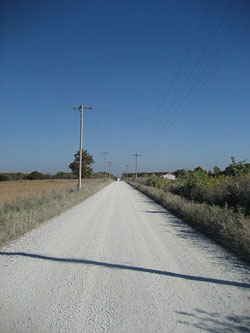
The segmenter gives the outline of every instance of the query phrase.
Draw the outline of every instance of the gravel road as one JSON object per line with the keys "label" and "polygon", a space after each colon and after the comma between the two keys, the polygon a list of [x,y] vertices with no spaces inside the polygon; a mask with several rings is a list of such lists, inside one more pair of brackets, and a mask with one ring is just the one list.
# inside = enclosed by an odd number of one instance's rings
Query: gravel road
{"label": "gravel road", "polygon": [[16,332],[31,333],[38,332],[166,332],[250,332],[250,270],[236,259],[221,248],[199,234],[142,194],[123,182],[114,182],[87,200],[46,223],[0,250],[0,333]]}

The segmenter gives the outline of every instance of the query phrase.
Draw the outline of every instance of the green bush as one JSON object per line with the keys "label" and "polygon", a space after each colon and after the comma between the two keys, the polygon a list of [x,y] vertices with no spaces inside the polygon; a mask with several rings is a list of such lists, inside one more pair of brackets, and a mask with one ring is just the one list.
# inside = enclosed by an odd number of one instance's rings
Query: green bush
{"label": "green bush", "polygon": [[231,163],[224,171],[220,171],[218,167],[214,167],[214,173],[208,173],[200,167],[196,168],[192,171],[188,170],[177,170],[178,178],[174,181],[167,181],[164,186],[156,179],[151,177],[144,183],[146,185],[158,188],[162,188],[167,192],[180,195],[185,198],[193,201],[201,203],[205,202],[211,205],[216,205],[223,207],[226,205],[232,208],[236,211],[244,212],[245,216],[250,214],[250,177],[249,164],[242,162],[236,162],[233,158]]}

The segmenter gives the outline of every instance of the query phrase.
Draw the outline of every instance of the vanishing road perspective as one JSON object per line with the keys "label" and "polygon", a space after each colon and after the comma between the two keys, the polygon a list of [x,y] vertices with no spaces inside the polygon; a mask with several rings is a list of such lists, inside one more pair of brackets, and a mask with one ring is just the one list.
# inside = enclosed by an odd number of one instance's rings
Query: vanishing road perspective
{"label": "vanishing road perspective", "polygon": [[121,181],[112,183],[85,201],[0,249],[0,333],[15,332],[152,332],[250,332],[250,269],[223,249],[201,235],[129,185]]}

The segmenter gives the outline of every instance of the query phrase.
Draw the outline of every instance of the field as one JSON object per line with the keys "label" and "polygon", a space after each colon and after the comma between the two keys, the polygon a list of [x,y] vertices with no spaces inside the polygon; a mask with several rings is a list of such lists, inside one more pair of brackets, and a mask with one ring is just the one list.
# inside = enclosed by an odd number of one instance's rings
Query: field
{"label": "field", "polygon": [[12,181],[0,182],[0,246],[5,244],[32,229],[51,218],[61,213],[67,209],[81,202],[112,182],[112,180],[106,181],[103,179],[87,179],[82,181],[82,189],[78,192],[77,185],[77,180],[52,180]]}
{"label": "field", "polygon": [[[36,196],[40,194],[50,193],[51,192],[68,188],[77,187],[77,180],[61,180],[28,180],[12,181],[0,182],[0,205],[4,204],[13,203],[17,201]],[[83,180],[83,186],[85,182],[90,182],[90,180]]]}

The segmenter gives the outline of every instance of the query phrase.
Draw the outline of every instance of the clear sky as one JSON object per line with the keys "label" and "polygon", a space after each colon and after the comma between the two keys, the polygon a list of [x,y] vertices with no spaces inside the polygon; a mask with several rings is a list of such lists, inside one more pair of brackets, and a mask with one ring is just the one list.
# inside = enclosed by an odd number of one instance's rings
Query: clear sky
{"label": "clear sky", "polygon": [[192,168],[200,166],[211,170],[215,164],[222,168],[230,163],[230,157],[234,155],[237,159],[250,161],[250,30],[250,0],[53,0],[2,0],[0,4],[0,30],[1,38],[0,61],[0,108],[1,112],[0,131],[0,172],[30,172],[34,170],[45,172],[69,171],[68,166],[79,147],[79,112],[72,110],[72,106],[93,105],[94,110],[84,112],[84,136],[83,145],[95,158],[94,171],[102,171],[104,167],[104,151],[109,152],[108,160],[112,160],[112,171],[119,176],[125,169],[125,165],[129,164],[129,171],[135,171],[135,158],[131,155],[139,152],[139,171],[171,171],[181,168]]}

